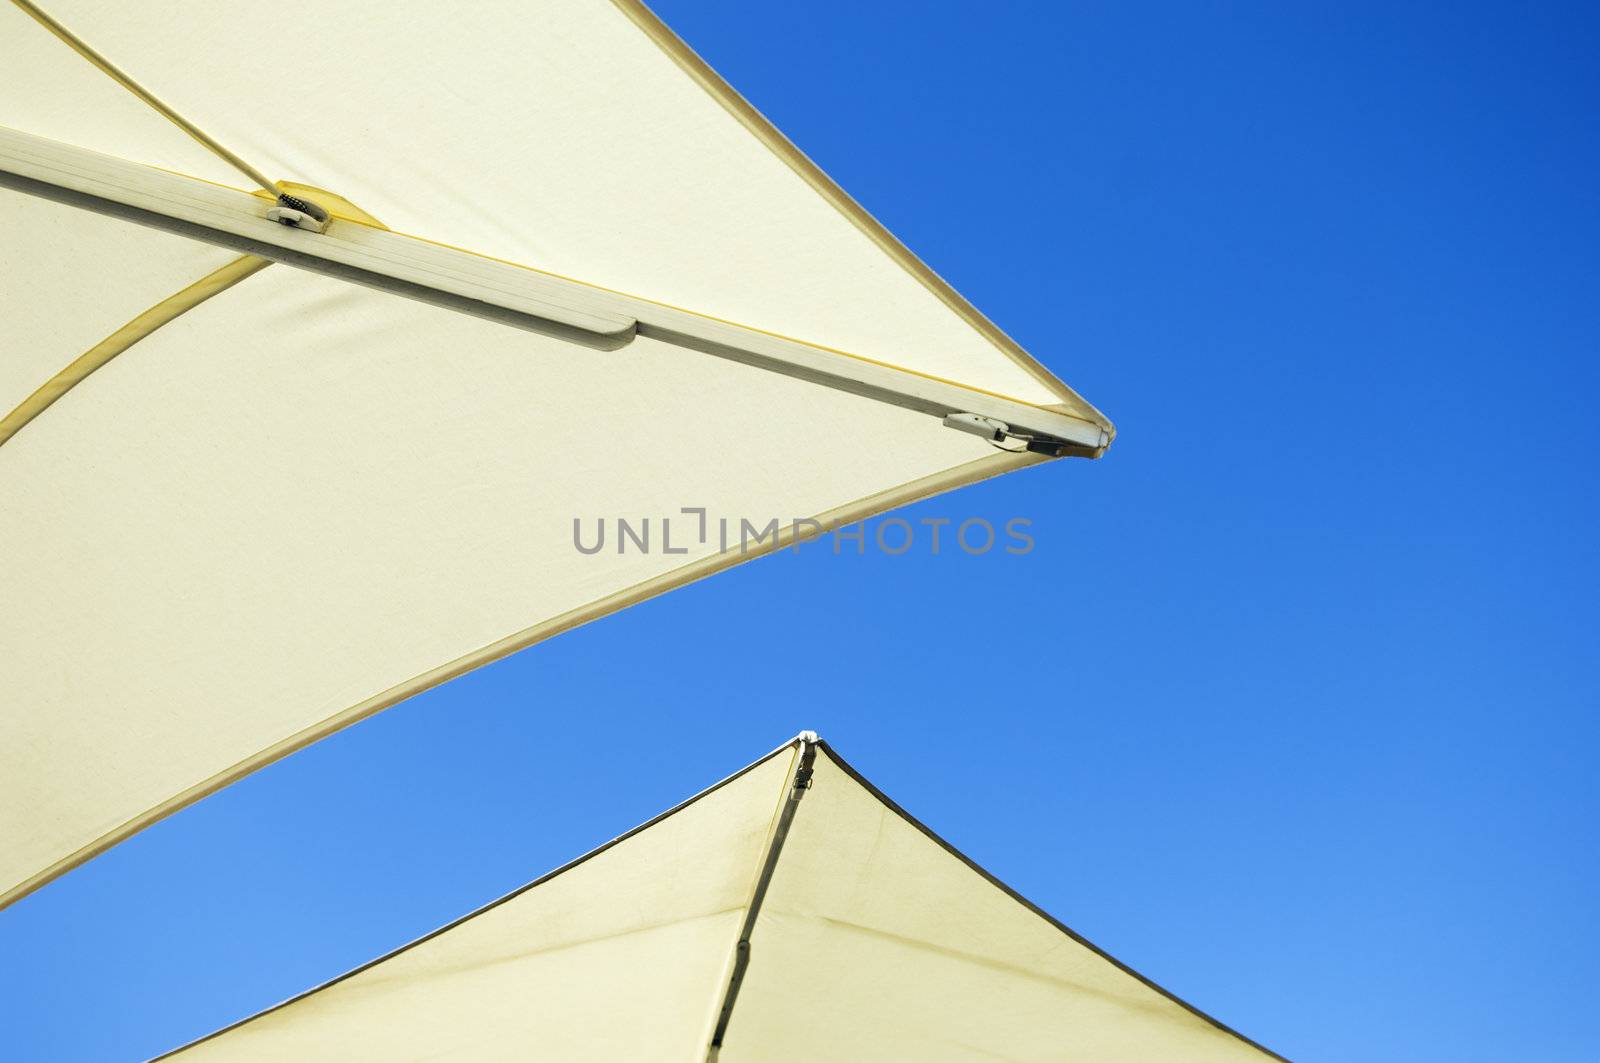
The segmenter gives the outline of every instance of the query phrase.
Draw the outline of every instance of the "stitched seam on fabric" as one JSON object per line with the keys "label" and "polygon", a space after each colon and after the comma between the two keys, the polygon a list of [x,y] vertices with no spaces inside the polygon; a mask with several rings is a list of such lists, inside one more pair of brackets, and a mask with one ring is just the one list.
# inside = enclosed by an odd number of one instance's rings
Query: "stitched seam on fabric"
{"label": "stitched seam on fabric", "polygon": [[34,391],[0,421],[0,446],[94,373],[144,339],[188,311],[229,289],[272,263],[267,259],[254,256],[243,256],[223,266],[139,314],[74,360]]}

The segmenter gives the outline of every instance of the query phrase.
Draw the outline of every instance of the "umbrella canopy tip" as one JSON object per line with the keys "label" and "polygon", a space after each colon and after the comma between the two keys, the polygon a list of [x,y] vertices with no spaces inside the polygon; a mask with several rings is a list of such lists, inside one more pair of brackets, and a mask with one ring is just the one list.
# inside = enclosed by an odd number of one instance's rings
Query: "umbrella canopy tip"
{"label": "umbrella canopy tip", "polygon": [[819,742],[820,738],[817,732],[813,730],[803,730],[798,733],[793,741],[802,744],[815,744]]}

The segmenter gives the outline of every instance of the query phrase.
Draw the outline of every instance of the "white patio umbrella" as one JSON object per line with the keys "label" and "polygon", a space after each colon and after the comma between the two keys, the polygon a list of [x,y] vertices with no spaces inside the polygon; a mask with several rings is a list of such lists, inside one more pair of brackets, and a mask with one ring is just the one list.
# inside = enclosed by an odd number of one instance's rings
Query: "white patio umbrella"
{"label": "white patio umbrella", "polygon": [[724,1063],[809,1060],[1032,1061],[1114,1063],[1261,1061],[1280,1057],[1224,1026],[1112,958],[1004,886],[883,795],[814,735],[806,734],[680,806],[498,901],[339,978],[163,1057],[190,1061],[313,1060],[718,1060]]}
{"label": "white patio umbrella", "polygon": [[[158,819],[291,751],[439,682],[574,626],[767,551],[816,525],[848,521],[1052,457],[1101,454],[1112,427],[903,248],[634,0],[479,2],[125,4],[104,0],[0,1],[0,906],[14,900]],[[779,533],[746,549],[724,549],[717,534],[663,545],[659,520],[686,510]],[[656,519],[653,549],[575,550],[574,519]]]}

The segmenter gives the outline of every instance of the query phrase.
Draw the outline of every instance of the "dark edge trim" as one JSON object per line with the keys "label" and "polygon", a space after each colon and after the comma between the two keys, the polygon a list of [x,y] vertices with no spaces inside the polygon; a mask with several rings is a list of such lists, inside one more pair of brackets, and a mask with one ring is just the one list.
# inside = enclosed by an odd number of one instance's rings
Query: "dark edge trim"
{"label": "dark edge trim", "polygon": [[1021,905],[1079,944],[1087,948],[1123,972],[1222,1031],[1275,1059],[1287,1063],[1291,1061],[1198,1008],[1117,959],[1027,899],[937,834],[863,776],[847,762],[824,740],[819,740],[818,746],[832,762],[885,806],[944,850]]}
{"label": "dark edge trim", "polygon": [[498,898],[432,931],[359,966],[278,1003],[150,1059],[148,1063],[171,1058],[198,1045],[307,998],[366,971],[451,930],[472,919],[508,902],[601,854],[690,806],[796,746],[801,740],[796,737],[758,759],[680,803],[601,845]]}
{"label": "dark edge trim", "polygon": [[728,983],[710,1044],[710,1052],[714,1055],[723,1045],[734,1007],[751,958],[751,939],[785,841],[793,823],[801,799],[810,786],[818,743],[802,737],[799,742],[801,752],[784,799],[784,803],[751,898],[735,949],[734,968]]}

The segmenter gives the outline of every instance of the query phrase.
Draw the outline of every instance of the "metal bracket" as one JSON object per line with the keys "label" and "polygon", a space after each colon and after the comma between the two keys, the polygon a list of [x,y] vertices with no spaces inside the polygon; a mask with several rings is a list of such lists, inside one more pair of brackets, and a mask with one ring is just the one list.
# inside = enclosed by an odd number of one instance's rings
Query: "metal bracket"
{"label": "metal bracket", "polygon": [[266,217],[281,224],[318,233],[325,232],[330,217],[327,211],[310,201],[281,192],[278,197],[278,204],[268,209]]}
{"label": "metal bracket", "polygon": [[973,413],[953,413],[944,417],[942,423],[947,427],[994,442],[1001,442],[1010,435],[1011,429],[1009,425],[997,419]]}
{"label": "metal bracket", "polygon": [[1025,451],[1053,457],[1092,454],[1096,448],[1043,433],[1017,429],[998,419],[973,413],[952,413],[943,418],[942,423],[947,427],[983,438],[996,445],[1011,438],[1023,443]]}

